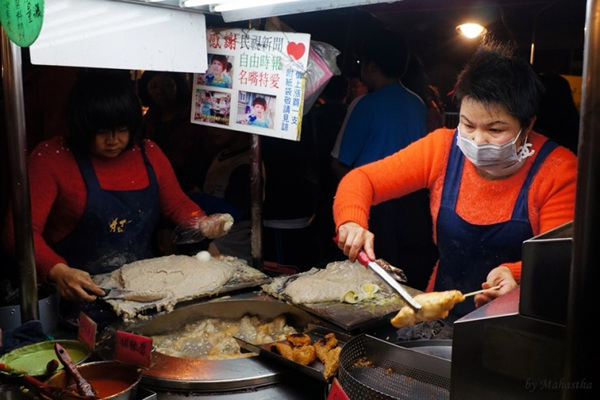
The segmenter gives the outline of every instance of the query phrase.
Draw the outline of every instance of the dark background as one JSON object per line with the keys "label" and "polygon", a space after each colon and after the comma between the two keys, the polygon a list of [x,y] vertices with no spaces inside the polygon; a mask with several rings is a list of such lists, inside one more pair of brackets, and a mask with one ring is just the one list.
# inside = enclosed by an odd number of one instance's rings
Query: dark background
{"label": "dark background", "polygon": [[[477,46],[479,39],[470,40],[460,36],[455,27],[468,20],[480,22],[496,37],[509,38],[517,42],[520,54],[530,61],[531,45],[535,43],[534,61],[533,66],[540,72],[555,72],[568,75],[582,75],[586,0],[499,0],[495,1],[473,0],[403,0],[390,3],[382,3],[358,7],[351,7],[282,16],[278,18],[296,31],[311,34],[311,40],[323,41],[336,47],[341,53],[338,57],[338,65],[344,74],[349,75],[357,72],[355,47],[358,41],[368,32],[380,26],[401,33],[411,48],[421,59],[433,84],[438,87],[443,96],[450,90],[458,73]],[[219,15],[207,15],[207,26],[227,26]],[[253,27],[260,29],[263,21],[253,21]],[[248,28],[248,22],[239,22],[237,27]],[[452,109],[452,103],[444,98],[447,108]]]}

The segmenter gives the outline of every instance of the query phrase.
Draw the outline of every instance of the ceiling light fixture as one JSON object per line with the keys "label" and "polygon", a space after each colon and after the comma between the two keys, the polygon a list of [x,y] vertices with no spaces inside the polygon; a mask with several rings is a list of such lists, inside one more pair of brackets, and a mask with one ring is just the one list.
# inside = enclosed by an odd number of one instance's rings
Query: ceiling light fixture
{"label": "ceiling light fixture", "polygon": [[208,5],[214,2],[214,0],[186,0],[184,1],[180,1],[180,6],[188,8]]}
{"label": "ceiling light fixture", "polygon": [[251,8],[269,5],[273,5],[278,4],[295,2],[299,0],[255,0],[251,2],[247,0],[243,0],[226,2],[217,0],[213,0],[213,3],[220,3],[211,6],[211,11],[216,12],[223,12],[242,9],[247,8]]}
{"label": "ceiling light fixture", "polygon": [[468,38],[472,39],[480,36],[486,32],[486,29],[482,25],[475,23],[465,23],[457,26],[457,30],[462,34]]}

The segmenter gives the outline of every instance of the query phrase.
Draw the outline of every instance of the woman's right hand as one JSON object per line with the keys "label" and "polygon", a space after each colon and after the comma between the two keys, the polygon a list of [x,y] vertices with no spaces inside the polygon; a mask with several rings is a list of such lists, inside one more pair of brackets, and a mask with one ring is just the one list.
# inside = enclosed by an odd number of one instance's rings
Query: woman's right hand
{"label": "woman's right hand", "polygon": [[80,269],[72,268],[62,263],[58,263],[48,272],[48,280],[56,284],[58,292],[62,298],[73,301],[85,301],[90,302],[96,300],[97,296],[103,296],[105,293],[92,279],[89,273]]}
{"label": "woman's right hand", "polygon": [[363,248],[370,260],[375,260],[374,245],[374,235],[373,233],[354,222],[348,222],[341,225],[338,230],[338,236],[337,240],[338,246],[350,260],[354,262],[356,259],[360,250]]}

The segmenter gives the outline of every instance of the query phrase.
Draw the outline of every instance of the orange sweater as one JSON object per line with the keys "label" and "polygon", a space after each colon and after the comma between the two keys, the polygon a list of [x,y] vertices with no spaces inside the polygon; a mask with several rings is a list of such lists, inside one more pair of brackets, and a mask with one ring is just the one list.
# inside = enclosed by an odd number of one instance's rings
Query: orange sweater
{"label": "orange sweater", "polygon": [[[455,145],[453,129],[438,129],[420,140],[382,160],[354,169],[343,178],[338,187],[333,207],[336,230],[342,224],[353,221],[368,229],[369,208],[373,205],[425,188],[430,190],[430,205],[434,227],[433,236],[437,243],[436,227],[450,146]],[[564,147],[559,147],[550,153],[533,180],[528,193],[529,218],[534,235],[538,235],[570,221],[574,218],[577,161],[576,156]],[[536,153],[527,159],[524,166],[515,174],[505,179],[493,180],[484,179],[477,172],[473,164],[465,159],[456,211],[462,218],[472,224],[487,225],[506,221],[510,219],[519,191],[539,150],[547,138],[532,131],[528,139]],[[511,269],[518,283],[521,277],[521,261],[512,263],[502,263]],[[435,277],[435,272],[427,289],[432,289]]]}

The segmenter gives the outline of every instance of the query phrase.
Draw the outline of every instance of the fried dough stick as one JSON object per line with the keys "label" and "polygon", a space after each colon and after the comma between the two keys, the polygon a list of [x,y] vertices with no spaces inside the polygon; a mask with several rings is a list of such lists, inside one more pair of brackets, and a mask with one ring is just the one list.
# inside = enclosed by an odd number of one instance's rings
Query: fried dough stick
{"label": "fried dough stick", "polygon": [[323,363],[324,367],[323,376],[328,379],[337,373],[339,366],[339,355],[342,347],[338,346],[338,341],[334,333],[328,333],[322,338],[316,341],[313,345],[315,349],[317,357]]}
{"label": "fried dough stick", "polygon": [[423,293],[415,296],[414,299],[423,307],[416,313],[410,306],[403,306],[396,316],[391,319],[391,324],[396,328],[400,328],[418,323],[424,321],[432,321],[439,318],[443,319],[447,317],[451,309],[458,303],[464,301],[465,297],[460,291],[456,290],[448,290],[450,291]]}
{"label": "fried dough stick", "polygon": [[276,352],[285,358],[303,365],[308,365],[315,361],[316,357],[316,352],[314,347],[310,343],[310,337],[306,335],[309,339],[309,344],[301,344],[305,343],[299,336],[295,336],[294,339],[298,339],[296,342],[297,346],[292,343],[280,342],[272,343],[270,349]]}

